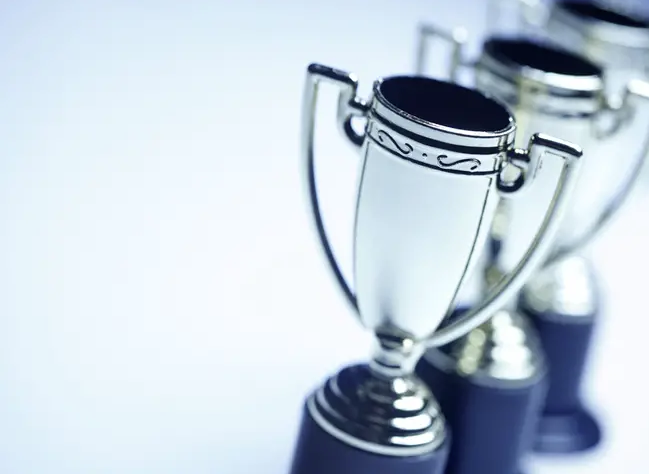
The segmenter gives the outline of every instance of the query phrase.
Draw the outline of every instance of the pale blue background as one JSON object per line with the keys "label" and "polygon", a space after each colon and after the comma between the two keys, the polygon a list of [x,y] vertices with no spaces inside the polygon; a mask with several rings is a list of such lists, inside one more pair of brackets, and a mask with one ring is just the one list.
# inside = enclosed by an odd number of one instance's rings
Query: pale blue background
{"label": "pale blue background", "polygon": [[[345,305],[321,261],[306,218],[298,172],[298,125],[302,83],[307,62],[317,61],[357,72],[364,95],[378,75],[411,71],[415,25],[423,19],[481,30],[484,5],[481,1],[249,1],[27,1],[4,2],[0,8],[0,340],[0,472],[4,474],[179,473],[195,474],[286,473],[304,395],[341,364],[365,357],[369,341]],[[649,232],[644,196],[598,244],[598,261],[611,297],[598,336],[587,383],[588,397],[607,423],[607,444],[597,453],[571,459],[532,460],[538,474],[646,472],[649,417],[647,373],[646,244]],[[328,222],[338,254],[349,268],[356,156],[337,136],[333,121],[334,91],[323,93],[320,170]]]}

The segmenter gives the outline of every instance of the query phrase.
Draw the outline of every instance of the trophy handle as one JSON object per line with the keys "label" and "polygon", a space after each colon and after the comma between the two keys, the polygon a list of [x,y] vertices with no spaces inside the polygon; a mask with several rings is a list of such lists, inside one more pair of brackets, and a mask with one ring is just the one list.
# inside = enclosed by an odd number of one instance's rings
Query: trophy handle
{"label": "trophy handle", "polygon": [[487,7],[486,24],[487,28],[492,28],[496,25],[502,24],[502,18],[510,19],[503,10],[509,7],[513,9],[515,26],[519,28],[527,24],[536,27],[541,27],[546,24],[550,11],[550,6],[542,0],[489,0]]}
{"label": "trophy handle", "polygon": [[[457,319],[436,331],[425,342],[428,347],[442,346],[462,336],[488,320],[494,313],[514,297],[529,277],[544,261],[553,243],[553,237],[558,229],[578,174],[582,153],[580,148],[567,142],[556,139],[543,134],[535,134],[530,141],[527,152],[529,165],[525,173],[527,181],[531,181],[541,158],[545,153],[558,156],[563,162],[562,171],[549,207],[537,234],[526,253],[511,273],[500,280],[491,290],[483,302],[464,313]],[[498,185],[503,197],[514,197],[526,185],[509,187]],[[518,151],[517,156],[525,152]]]}
{"label": "trophy handle", "polygon": [[301,141],[301,152],[303,164],[303,178],[307,191],[307,200],[313,224],[328,264],[334,275],[346,298],[357,314],[358,308],[356,296],[345,279],[336,260],[324,227],[318,198],[314,165],[314,137],[318,89],[321,82],[327,82],[337,85],[340,89],[337,113],[337,123],[342,133],[357,147],[361,146],[365,136],[354,131],[351,122],[354,116],[364,116],[368,110],[367,104],[356,96],[358,84],[356,77],[349,73],[318,64],[309,64],[307,71],[303,101]]}
{"label": "trophy handle", "polygon": [[418,42],[415,67],[415,73],[422,76],[425,72],[428,58],[429,57],[428,50],[431,40],[436,39],[440,39],[450,44],[451,48],[451,55],[449,67],[449,78],[451,82],[457,82],[460,67],[466,64],[462,61],[463,49],[468,37],[468,33],[464,28],[458,27],[449,31],[432,25],[422,24],[418,30]]}
{"label": "trophy handle", "polygon": [[[607,206],[590,228],[580,238],[568,245],[559,248],[551,254],[546,265],[550,265],[583,248],[593,241],[610,222],[627,200],[639,181],[647,162],[646,158],[649,150],[649,139],[645,139],[641,150],[635,160],[628,176],[620,186],[620,190]],[[642,80],[631,80],[627,85],[621,105],[615,107],[614,111],[618,114],[612,128],[606,131],[604,135],[599,137],[604,139],[613,135],[622,128],[624,124],[629,118],[629,110],[633,111],[639,107],[647,114],[645,120],[649,126],[649,83]]]}

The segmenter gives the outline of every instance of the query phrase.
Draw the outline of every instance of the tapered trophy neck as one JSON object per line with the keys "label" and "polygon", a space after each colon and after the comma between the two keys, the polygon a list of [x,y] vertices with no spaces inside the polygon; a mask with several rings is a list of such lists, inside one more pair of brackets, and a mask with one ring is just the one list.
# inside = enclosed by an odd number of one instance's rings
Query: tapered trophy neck
{"label": "tapered trophy neck", "polygon": [[406,336],[387,332],[378,331],[375,334],[375,342],[372,357],[370,361],[370,367],[376,376],[386,379],[393,379],[397,377],[410,376],[414,371],[415,366],[425,349],[424,345]]}

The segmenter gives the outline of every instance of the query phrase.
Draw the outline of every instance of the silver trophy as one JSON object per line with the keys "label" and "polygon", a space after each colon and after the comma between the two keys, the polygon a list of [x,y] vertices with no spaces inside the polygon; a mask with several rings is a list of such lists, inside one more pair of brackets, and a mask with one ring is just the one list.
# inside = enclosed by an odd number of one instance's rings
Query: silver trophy
{"label": "silver trophy", "polygon": [[[513,0],[489,0],[487,28],[495,35],[512,30],[544,39],[585,57],[602,66],[609,100],[614,104],[618,104],[623,98],[628,82],[633,79],[643,79],[649,77],[649,17],[647,8],[632,7],[616,1],[586,0],[575,1]],[[649,191],[649,167],[643,173],[641,180],[643,184],[642,193]],[[638,126],[635,133],[643,135],[649,131]]]}
{"label": "silver trophy", "polygon": [[[543,38],[589,59],[602,66],[608,94],[612,101],[619,101],[629,80],[636,78],[646,78],[649,72],[649,17],[641,15],[640,9],[624,8],[612,1],[608,2],[593,0],[588,1],[500,0],[489,0],[487,26],[491,34],[497,34],[513,28],[518,32]],[[506,26],[502,19],[506,11],[511,12]]]}
{"label": "silver trophy", "polygon": [[[482,93],[455,84],[418,76],[394,76],[376,80],[369,101],[357,97],[357,81],[353,75],[314,63],[308,67],[303,115],[302,152],[309,209],[326,261],[362,324],[375,335],[376,347],[369,364],[344,368],[308,397],[292,470],[292,474],[371,472],[442,473],[448,441],[444,420],[430,391],[413,373],[415,364],[427,347],[444,345],[481,324],[515,295],[546,255],[575,182],[581,149],[569,143],[539,133],[529,137],[525,149],[515,147],[516,123],[507,108]],[[345,138],[359,150],[361,156],[354,236],[354,289],[344,280],[324,231],[315,184],[314,155],[314,134],[317,93],[322,83],[332,83],[340,89],[336,121]],[[513,199],[533,190],[532,182],[542,178],[541,169],[557,167],[560,174],[536,235],[513,270],[501,279],[481,302],[453,321],[445,321],[459,290],[482,253],[500,198]],[[366,120],[363,134],[356,133],[350,124],[355,116]]]}
{"label": "silver trophy", "polygon": [[[420,28],[416,71],[421,74],[426,68],[428,49],[436,39],[450,46],[449,56],[451,65],[448,75],[455,80],[464,72],[479,90],[499,98],[512,110],[518,126],[517,140],[525,140],[538,131],[582,144],[584,150],[583,167],[566,213],[543,267],[531,277],[518,298],[513,298],[501,309],[516,318],[521,305],[538,317],[532,319],[548,358],[550,386],[546,403],[546,416],[541,420],[536,447],[542,451],[566,451],[586,449],[599,441],[599,430],[592,416],[581,407],[576,394],[584,361],[586,341],[590,335],[590,326],[583,321],[594,313],[596,292],[588,266],[581,256],[589,244],[610,221],[631,194],[645,164],[649,126],[649,83],[634,79],[627,82],[622,96],[612,93],[608,83],[611,76],[598,64],[539,37],[511,36],[493,36],[486,39],[476,59],[469,59],[462,53],[468,38],[463,29],[448,31],[429,25]],[[534,235],[534,227],[541,217],[554,189],[552,181],[544,181],[531,189],[527,199],[501,201],[491,232],[493,254],[484,262],[482,278],[486,288],[517,262]],[[577,323],[580,334],[566,330],[559,337],[544,325],[552,317],[563,327]]]}

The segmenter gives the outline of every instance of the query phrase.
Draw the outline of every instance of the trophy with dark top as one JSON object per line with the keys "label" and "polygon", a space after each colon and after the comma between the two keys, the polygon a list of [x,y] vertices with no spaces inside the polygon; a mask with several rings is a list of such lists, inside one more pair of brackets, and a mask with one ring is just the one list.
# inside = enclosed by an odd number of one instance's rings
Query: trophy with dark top
{"label": "trophy with dark top", "polygon": [[[529,315],[537,329],[549,363],[549,391],[535,446],[539,452],[576,452],[593,447],[600,441],[600,428],[592,414],[582,406],[579,393],[596,320],[601,310],[601,297],[595,272],[589,261],[585,246],[581,245],[578,250],[550,265],[532,280],[521,295],[519,309]],[[614,2],[586,1],[492,0],[489,8],[491,21],[489,27],[496,32],[501,28],[511,28],[498,22],[499,12],[505,8],[513,11],[518,30],[545,40],[589,59],[601,66],[608,99],[613,108],[619,109],[628,93],[630,80],[646,78],[649,71],[649,19],[647,9],[617,8]],[[588,215],[593,215],[593,209],[601,209],[601,201],[611,196],[610,189],[619,176],[605,172],[605,161],[611,166],[644,154],[649,127],[646,121],[630,112],[620,127],[624,130],[607,146],[596,151],[602,166],[602,174],[588,179],[592,186],[590,196],[585,195],[578,213],[573,215],[572,236],[566,235],[566,239],[575,239],[575,233],[584,231]],[[642,170],[630,165],[631,174],[638,174],[638,191],[645,194],[649,185],[649,166]],[[584,141],[585,154],[589,155],[589,148]],[[556,136],[569,139],[565,134]]]}
{"label": "trophy with dark top", "polygon": [[[518,297],[507,302],[497,313],[499,321],[506,320],[518,328],[511,333],[525,333],[517,351],[508,351],[507,364],[514,364],[513,358],[518,357],[524,366],[531,357],[537,370],[519,373],[514,384],[510,373],[505,378],[489,361],[503,341],[491,322],[480,329],[485,338],[482,360],[488,366],[477,375],[460,369],[461,358],[455,349],[450,350],[458,367],[449,377],[469,377],[461,385],[465,393],[487,384],[490,388],[492,408],[512,420],[502,431],[501,443],[487,417],[481,425],[474,417],[472,425],[462,425],[461,432],[471,433],[474,440],[480,431],[501,449],[481,453],[479,444],[455,442],[453,449],[463,450],[461,466],[470,466],[468,459],[486,459],[485,463],[499,466],[494,472],[512,473],[528,445],[542,451],[565,451],[585,449],[599,443],[600,429],[594,418],[580,403],[578,389],[596,307],[594,285],[586,277],[590,275],[579,256],[585,247],[613,217],[630,194],[644,164],[646,152],[646,135],[636,131],[649,129],[649,84],[636,80],[629,81],[621,98],[608,93],[606,74],[600,66],[586,58],[549,42],[522,36],[492,36],[483,43],[481,53],[474,61],[463,58],[462,49],[467,37],[463,30],[447,31],[431,26],[420,28],[417,73],[423,73],[430,41],[440,38],[452,46],[450,78],[456,79],[462,69],[467,69],[477,89],[497,97],[510,107],[519,127],[517,138],[523,140],[538,130],[584,146],[583,168],[552,250],[542,268],[532,276]],[[501,201],[491,233],[492,245],[481,276],[487,288],[491,279],[516,263],[534,235],[534,227],[552,196],[554,182],[538,183],[525,199]],[[424,378],[433,378],[433,372],[448,372],[449,361],[442,363],[437,350],[433,349],[424,358],[417,368]],[[547,394],[539,422],[531,406],[538,405],[539,393],[546,390],[542,375],[545,370],[543,359],[547,362]],[[513,392],[519,393],[526,380],[529,405],[508,403]],[[511,431],[519,433],[518,454],[511,449]],[[526,440],[530,425],[537,425],[534,440]],[[470,473],[471,469],[459,468],[452,473]],[[455,345],[468,345],[466,339]],[[461,436],[457,427],[454,435]]]}
{"label": "trophy with dark top", "polygon": [[[369,101],[357,97],[357,81],[351,74],[314,63],[308,67],[303,105],[302,153],[309,211],[326,260],[360,322],[375,335],[375,349],[369,361],[344,367],[306,398],[291,470],[291,474],[355,474],[366,472],[377,474],[443,474],[452,437],[433,393],[414,373],[414,367],[426,348],[444,345],[479,326],[510,300],[545,259],[576,179],[581,148],[539,133],[529,137],[525,148],[516,148],[516,123],[506,106],[480,92],[451,83],[418,76],[394,76],[376,80]],[[344,280],[326,236],[318,204],[314,163],[314,135],[317,92],[324,82],[340,88],[336,122],[344,137],[360,151],[360,170],[354,231],[354,289]],[[483,299],[456,319],[447,319],[461,285],[476,266],[501,198],[523,200],[545,173],[542,169],[559,169],[559,177],[533,240],[513,270],[498,281]],[[366,120],[363,133],[359,135],[350,124],[355,116]]]}

